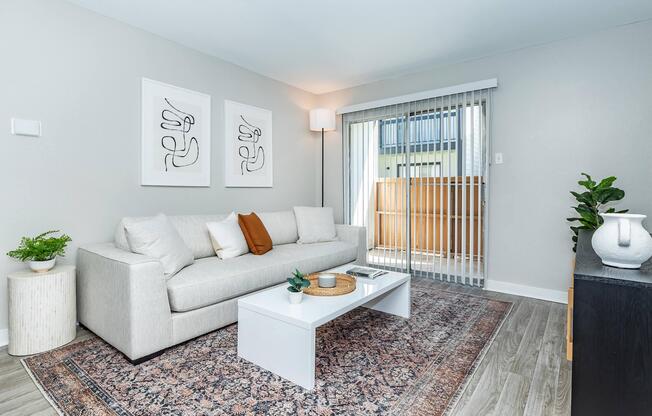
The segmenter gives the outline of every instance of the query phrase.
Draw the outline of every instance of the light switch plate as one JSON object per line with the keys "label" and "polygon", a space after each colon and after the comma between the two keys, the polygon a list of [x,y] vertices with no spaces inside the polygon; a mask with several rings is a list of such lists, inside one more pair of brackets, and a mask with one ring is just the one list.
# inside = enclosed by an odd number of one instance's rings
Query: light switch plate
{"label": "light switch plate", "polygon": [[503,164],[503,154],[501,153],[495,153],[495,164]]}
{"label": "light switch plate", "polygon": [[13,135],[17,135],[32,136],[37,137],[41,136],[41,122],[36,120],[31,120],[11,118],[11,132]]}

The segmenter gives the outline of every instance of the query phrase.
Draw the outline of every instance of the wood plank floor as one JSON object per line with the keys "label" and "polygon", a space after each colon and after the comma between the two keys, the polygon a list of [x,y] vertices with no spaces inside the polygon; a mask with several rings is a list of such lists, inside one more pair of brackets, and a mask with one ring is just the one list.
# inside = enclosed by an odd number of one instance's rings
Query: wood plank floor
{"label": "wood plank floor", "polygon": [[[571,362],[566,361],[565,340],[565,305],[471,288],[428,281],[433,285],[441,289],[478,295],[513,302],[514,307],[463,393],[452,414],[456,416],[487,415],[505,416],[514,415],[536,416],[540,415],[563,416],[570,415]],[[19,359],[8,355],[6,347],[0,349],[0,414],[5,416],[16,415],[57,415],[28,376]],[[88,338],[92,334],[80,329],[76,341]]]}

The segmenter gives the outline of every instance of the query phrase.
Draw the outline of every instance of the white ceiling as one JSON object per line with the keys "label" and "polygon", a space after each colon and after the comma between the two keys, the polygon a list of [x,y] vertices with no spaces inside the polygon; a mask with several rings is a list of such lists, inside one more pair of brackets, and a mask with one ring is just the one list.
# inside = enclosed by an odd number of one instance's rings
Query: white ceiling
{"label": "white ceiling", "polygon": [[314,93],[322,93],[392,77],[443,64],[475,58],[579,35],[607,28],[652,18],[652,0],[337,0],[69,0],[76,4],[265,75]]}

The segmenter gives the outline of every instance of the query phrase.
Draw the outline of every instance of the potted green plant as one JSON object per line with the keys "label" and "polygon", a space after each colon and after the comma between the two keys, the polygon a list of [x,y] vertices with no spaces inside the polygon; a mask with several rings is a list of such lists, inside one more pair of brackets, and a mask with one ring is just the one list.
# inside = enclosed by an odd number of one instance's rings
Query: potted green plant
{"label": "potted green plant", "polygon": [[297,304],[301,303],[303,295],[303,290],[310,286],[310,281],[306,279],[304,274],[297,269],[293,273],[293,277],[287,279],[290,286],[287,288],[289,292],[289,300],[291,304]]}
{"label": "potted green plant", "polygon": [[53,268],[55,264],[57,256],[64,257],[67,244],[72,240],[68,235],[64,234],[58,236],[54,236],[55,233],[59,233],[59,230],[51,230],[32,238],[28,237],[22,237],[19,247],[7,253],[8,256],[23,261],[27,261],[31,269],[36,272],[46,272]]}
{"label": "potted green plant", "polygon": [[594,231],[602,225],[604,220],[600,213],[626,213],[628,209],[617,211],[612,207],[605,209],[607,204],[623,199],[625,195],[624,191],[618,188],[612,186],[617,178],[613,176],[605,178],[598,182],[594,181],[591,176],[585,173],[580,173],[587,179],[578,181],[579,185],[587,190],[580,193],[573,191],[570,192],[575,198],[579,204],[572,208],[580,215],[577,217],[567,218],[567,221],[572,222],[570,228],[573,233],[573,251],[576,251],[579,232],[582,229]]}

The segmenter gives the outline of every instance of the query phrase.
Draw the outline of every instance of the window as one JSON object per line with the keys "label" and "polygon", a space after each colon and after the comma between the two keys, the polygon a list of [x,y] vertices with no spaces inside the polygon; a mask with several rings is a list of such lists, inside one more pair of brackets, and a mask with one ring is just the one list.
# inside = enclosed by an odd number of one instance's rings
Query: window
{"label": "window", "polygon": [[[460,127],[456,109],[451,110],[431,110],[426,112],[410,113],[409,120],[409,139],[411,152],[422,151],[429,151],[447,149],[449,144],[454,148],[456,139],[459,135]],[[379,139],[381,153],[392,152],[403,152],[404,144],[405,116],[379,120]]]}
{"label": "window", "polygon": [[[441,176],[441,162],[430,162],[426,163],[410,163],[410,177],[413,178],[418,177],[422,178],[427,177],[429,178]],[[402,163],[397,165],[397,177],[402,178],[406,178],[406,164]]]}

